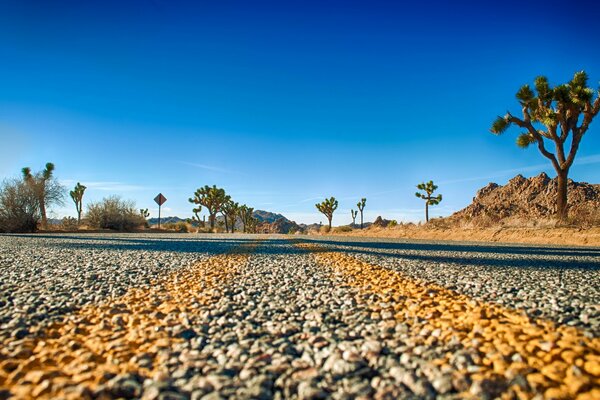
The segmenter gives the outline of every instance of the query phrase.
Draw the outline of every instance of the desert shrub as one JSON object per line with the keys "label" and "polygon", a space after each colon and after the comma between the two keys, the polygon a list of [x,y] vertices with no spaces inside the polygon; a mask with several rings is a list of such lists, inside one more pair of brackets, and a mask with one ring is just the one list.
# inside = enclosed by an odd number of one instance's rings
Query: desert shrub
{"label": "desert shrub", "polygon": [[574,209],[569,210],[568,223],[574,225],[585,228],[600,226],[600,209],[589,205],[585,205]]}
{"label": "desert shrub", "polygon": [[392,220],[388,223],[387,227],[390,228],[392,228],[398,225],[398,222],[396,220]]}
{"label": "desert shrub", "polygon": [[323,226],[321,226],[319,230],[319,233],[324,234],[326,234],[330,232],[330,230],[329,226],[325,225]]}
{"label": "desert shrub", "polygon": [[169,230],[185,233],[189,232],[189,227],[187,223],[183,221],[178,221],[180,222],[170,222],[163,225],[162,226],[164,229]]}
{"label": "desert shrub", "polygon": [[19,180],[3,181],[0,190],[0,232],[16,233],[17,232],[35,232],[40,218],[39,202],[32,187]]}
{"label": "desert shrub", "polygon": [[61,221],[60,228],[64,230],[74,230],[78,229],[78,225],[77,218],[71,217],[64,217]]}
{"label": "desert shrub", "polygon": [[345,225],[347,226],[340,226],[333,228],[333,232],[336,233],[343,233],[350,232],[352,231],[352,227]]}
{"label": "desert shrub", "polygon": [[93,202],[88,205],[87,220],[91,227],[102,229],[109,229],[123,231],[129,231],[144,226],[145,220],[139,213],[133,201],[123,200],[118,196],[110,196],[99,202]]}

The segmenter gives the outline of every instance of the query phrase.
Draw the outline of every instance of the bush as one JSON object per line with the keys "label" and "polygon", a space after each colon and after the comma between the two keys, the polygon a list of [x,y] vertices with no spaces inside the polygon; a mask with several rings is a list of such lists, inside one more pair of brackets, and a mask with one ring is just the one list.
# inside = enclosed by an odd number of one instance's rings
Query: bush
{"label": "bush", "polygon": [[34,191],[30,186],[17,179],[12,181],[4,181],[0,189],[0,232],[16,233],[19,232],[35,232],[40,218],[39,204]]}
{"label": "bush", "polygon": [[577,208],[573,208],[569,210],[569,215],[567,221],[570,224],[584,228],[590,228],[596,226],[600,226],[600,209],[597,208],[590,205],[585,205]]}
{"label": "bush", "polygon": [[144,226],[145,220],[139,213],[133,201],[123,200],[118,196],[110,196],[99,202],[90,203],[88,206],[87,219],[90,226],[99,229],[109,229],[123,231],[129,231]]}
{"label": "bush", "polygon": [[326,234],[330,232],[330,230],[329,226],[325,225],[320,227],[319,232],[322,234]]}
{"label": "bush", "polygon": [[64,217],[61,222],[61,226],[60,224],[61,229],[66,230],[77,230],[78,228],[78,223],[76,218],[70,217]]}
{"label": "bush", "polygon": [[398,222],[396,220],[392,220],[388,223],[387,227],[390,228],[392,228],[398,225]]}
{"label": "bush", "polygon": [[163,228],[167,230],[171,230],[183,233],[185,233],[189,232],[189,231],[188,223],[181,221],[178,222],[171,222],[163,224],[162,227]]}
{"label": "bush", "polygon": [[350,232],[353,230],[352,227],[348,226],[339,226],[334,228],[333,227],[333,232],[336,233],[343,233]]}

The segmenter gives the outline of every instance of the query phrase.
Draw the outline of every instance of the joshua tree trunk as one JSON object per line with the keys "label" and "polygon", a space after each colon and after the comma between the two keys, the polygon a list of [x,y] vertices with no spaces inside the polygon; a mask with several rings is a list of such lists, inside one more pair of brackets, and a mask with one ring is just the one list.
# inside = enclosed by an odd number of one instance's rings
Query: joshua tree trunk
{"label": "joshua tree trunk", "polygon": [[361,219],[360,228],[362,231],[363,227],[363,213],[361,209],[360,215],[361,213]]}
{"label": "joshua tree trunk", "polygon": [[228,223],[228,219],[226,215],[224,215],[224,219],[226,232],[227,233],[229,232]]}
{"label": "joshua tree trunk", "polygon": [[214,228],[215,222],[215,218],[216,214],[212,214],[212,212],[209,216],[209,221],[211,230],[215,229]]}
{"label": "joshua tree trunk", "polygon": [[45,203],[43,199],[41,199],[39,203],[40,203],[40,207],[41,219],[42,219],[41,224],[43,229],[46,230],[47,228],[47,218],[46,214]]}
{"label": "joshua tree trunk", "polygon": [[77,224],[80,225],[81,217],[81,210],[78,210],[78,217]]}
{"label": "joshua tree trunk", "polygon": [[331,230],[332,226],[332,217],[330,217],[328,218],[329,226],[329,230]]}
{"label": "joshua tree trunk", "polygon": [[556,202],[557,208],[556,212],[558,217],[560,221],[565,221],[567,216],[567,208],[568,200],[567,195],[568,171],[561,171],[557,173],[558,188]]}
{"label": "joshua tree trunk", "polygon": [[425,204],[426,208],[425,206],[426,210],[425,210],[426,212],[426,222],[430,221],[429,220],[428,211],[428,201],[426,201]]}

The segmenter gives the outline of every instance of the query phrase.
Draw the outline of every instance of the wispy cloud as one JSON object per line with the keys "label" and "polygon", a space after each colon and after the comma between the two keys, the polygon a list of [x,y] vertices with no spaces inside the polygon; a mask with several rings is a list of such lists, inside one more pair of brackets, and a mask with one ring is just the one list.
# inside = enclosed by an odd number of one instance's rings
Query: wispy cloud
{"label": "wispy cloud", "polygon": [[178,161],[179,163],[196,168],[202,169],[215,172],[226,173],[239,173],[236,171],[234,171],[216,166],[204,164],[188,162],[184,161]]}
{"label": "wispy cloud", "polygon": [[[502,177],[509,175],[527,172],[538,171],[552,166],[547,163],[544,164],[539,164],[517,168],[496,171],[495,173],[482,176],[464,178],[442,181],[438,184],[451,184],[485,180]],[[595,155],[585,156],[575,160],[573,165],[586,165],[600,163],[600,153]]]}
{"label": "wispy cloud", "polygon": [[77,181],[70,179],[65,179],[60,181],[60,183],[68,187],[73,185],[77,182],[80,182],[89,189],[93,189],[102,191],[121,192],[137,191],[146,189],[146,187],[138,185],[134,185],[121,182],[99,181]]}

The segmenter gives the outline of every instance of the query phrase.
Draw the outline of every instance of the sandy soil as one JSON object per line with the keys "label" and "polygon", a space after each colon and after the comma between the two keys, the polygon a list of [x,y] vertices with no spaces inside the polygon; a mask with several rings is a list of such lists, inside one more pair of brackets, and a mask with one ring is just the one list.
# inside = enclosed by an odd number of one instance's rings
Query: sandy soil
{"label": "sandy soil", "polygon": [[367,229],[343,233],[333,233],[333,235],[396,238],[438,240],[473,241],[516,243],[562,245],[600,246],[600,227],[586,229],[566,227],[554,228],[524,228],[506,227],[484,228],[445,228],[410,226],[397,226],[392,228],[374,227]]}

